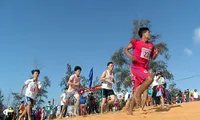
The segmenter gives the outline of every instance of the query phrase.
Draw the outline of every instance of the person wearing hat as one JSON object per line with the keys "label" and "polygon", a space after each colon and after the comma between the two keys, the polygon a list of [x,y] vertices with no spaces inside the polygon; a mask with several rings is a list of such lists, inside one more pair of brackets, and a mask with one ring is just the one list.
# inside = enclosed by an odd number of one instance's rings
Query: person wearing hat
{"label": "person wearing hat", "polygon": [[156,76],[154,78],[153,85],[152,83],[153,89],[153,93],[152,97],[153,97],[155,101],[154,105],[157,105],[161,103],[161,104],[164,108],[164,103],[165,93],[166,83],[164,78],[162,74],[162,72],[157,72]]}
{"label": "person wearing hat", "polygon": [[37,95],[41,88],[41,84],[39,80],[38,79],[38,78],[40,74],[40,70],[36,69],[31,71],[32,75],[32,78],[25,81],[24,85],[22,87],[20,92],[20,96],[22,97],[22,93],[25,87],[26,87],[25,96],[25,106],[26,104],[25,110],[22,115],[19,116],[19,120],[21,120],[21,119],[27,112],[28,116],[28,120],[31,120],[31,111],[33,104],[33,103],[35,100]]}
{"label": "person wearing hat", "polygon": [[157,89],[156,89],[159,85],[159,80],[161,77],[161,76],[160,72],[156,72],[156,74],[154,78],[154,80],[152,84],[153,91],[152,96],[153,104],[155,107],[158,103],[159,105],[159,98],[157,96]]}

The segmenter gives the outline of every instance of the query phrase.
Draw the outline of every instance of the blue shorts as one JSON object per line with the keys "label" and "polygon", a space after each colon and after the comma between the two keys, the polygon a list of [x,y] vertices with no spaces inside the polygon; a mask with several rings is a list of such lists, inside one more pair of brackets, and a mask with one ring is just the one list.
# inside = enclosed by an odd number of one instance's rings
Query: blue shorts
{"label": "blue shorts", "polygon": [[32,98],[25,96],[25,104],[26,106],[29,101],[32,105],[34,101]]}

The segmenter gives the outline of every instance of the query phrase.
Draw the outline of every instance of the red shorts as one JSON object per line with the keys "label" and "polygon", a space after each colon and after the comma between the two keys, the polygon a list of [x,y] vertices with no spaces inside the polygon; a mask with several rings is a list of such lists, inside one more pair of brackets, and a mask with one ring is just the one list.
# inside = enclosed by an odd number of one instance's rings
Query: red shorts
{"label": "red shorts", "polygon": [[146,71],[146,69],[142,67],[138,67],[137,65],[137,67],[133,65],[131,65],[130,68],[131,71],[133,76],[132,79],[134,82],[134,86],[133,84],[132,91],[133,91],[132,94],[133,94],[136,88],[144,82],[147,77],[151,76],[151,75],[148,71],[147,69]]}

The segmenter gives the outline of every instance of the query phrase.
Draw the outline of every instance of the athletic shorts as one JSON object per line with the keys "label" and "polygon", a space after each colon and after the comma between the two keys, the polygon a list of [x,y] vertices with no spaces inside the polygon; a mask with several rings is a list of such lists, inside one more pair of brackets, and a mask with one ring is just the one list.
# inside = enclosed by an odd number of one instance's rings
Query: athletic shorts
{"label": "athletic shorts", "polygon": [[29,101],[33,106],[33,104],[34,100],[32,98],[25,96],[25,104],[26,106]]}
{"label": "athletic shorts", "polygon": [[132,64],[131,63],[130,69],[132,73],[133,76],[135,76],[131,78],[134,80],[134,85],[132,89],[133,91],[132,95],[133,94],[136,88],[144,82],[147,77],[151,76],[151,75],[148,71],[148,70],[142,67],[138,67],[137,65],[137,67]]}
{"label": "athletic shorts", "polygon": [[64,93],[66,94],[66,97],[64,98],[68,99],[71,98],[75,95],[79,93],[76,91],[72,92],[68,92]]}
{"label": "athletic shorts", "polygon": [[114,95],[114,91],[111,89],[106,89],[102,88],[101,90],[102,94],[102,98],[107,98],[109,96]]}

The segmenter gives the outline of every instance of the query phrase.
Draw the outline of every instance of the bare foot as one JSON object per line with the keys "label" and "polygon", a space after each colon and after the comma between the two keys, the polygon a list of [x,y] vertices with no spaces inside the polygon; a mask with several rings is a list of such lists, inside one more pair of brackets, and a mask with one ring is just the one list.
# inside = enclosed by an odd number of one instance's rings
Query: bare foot
{"label": "bare foot", "polygon": [[128,111],[128,107],[124,107],[122,110],[122,112],[127,112]]}
{"label": "bare foot", "polygon": [[74,112],[73,117],[77,117],[77,114],[75,113]]}
{"label": "bare foot", "polygon": [[147,114],[147,110],[140,110],[140,113],[143,114]]}
{"label": "bare foot", "polygon": [[160,108],[164,109],[168,110],[169,108],[170,107],[163,105],[165,106],[163,106]]}
{"label": "bare foot", "polygon": [[133,115],[133,109],[132,111],[128,110],[127,109],[127,113],[126,111],[127,115]]}
{"label": "bare foot", "polygon": [[133,112],[131,112],[127,111],[127,113],[126,111],[127,115],[133,115]]}

